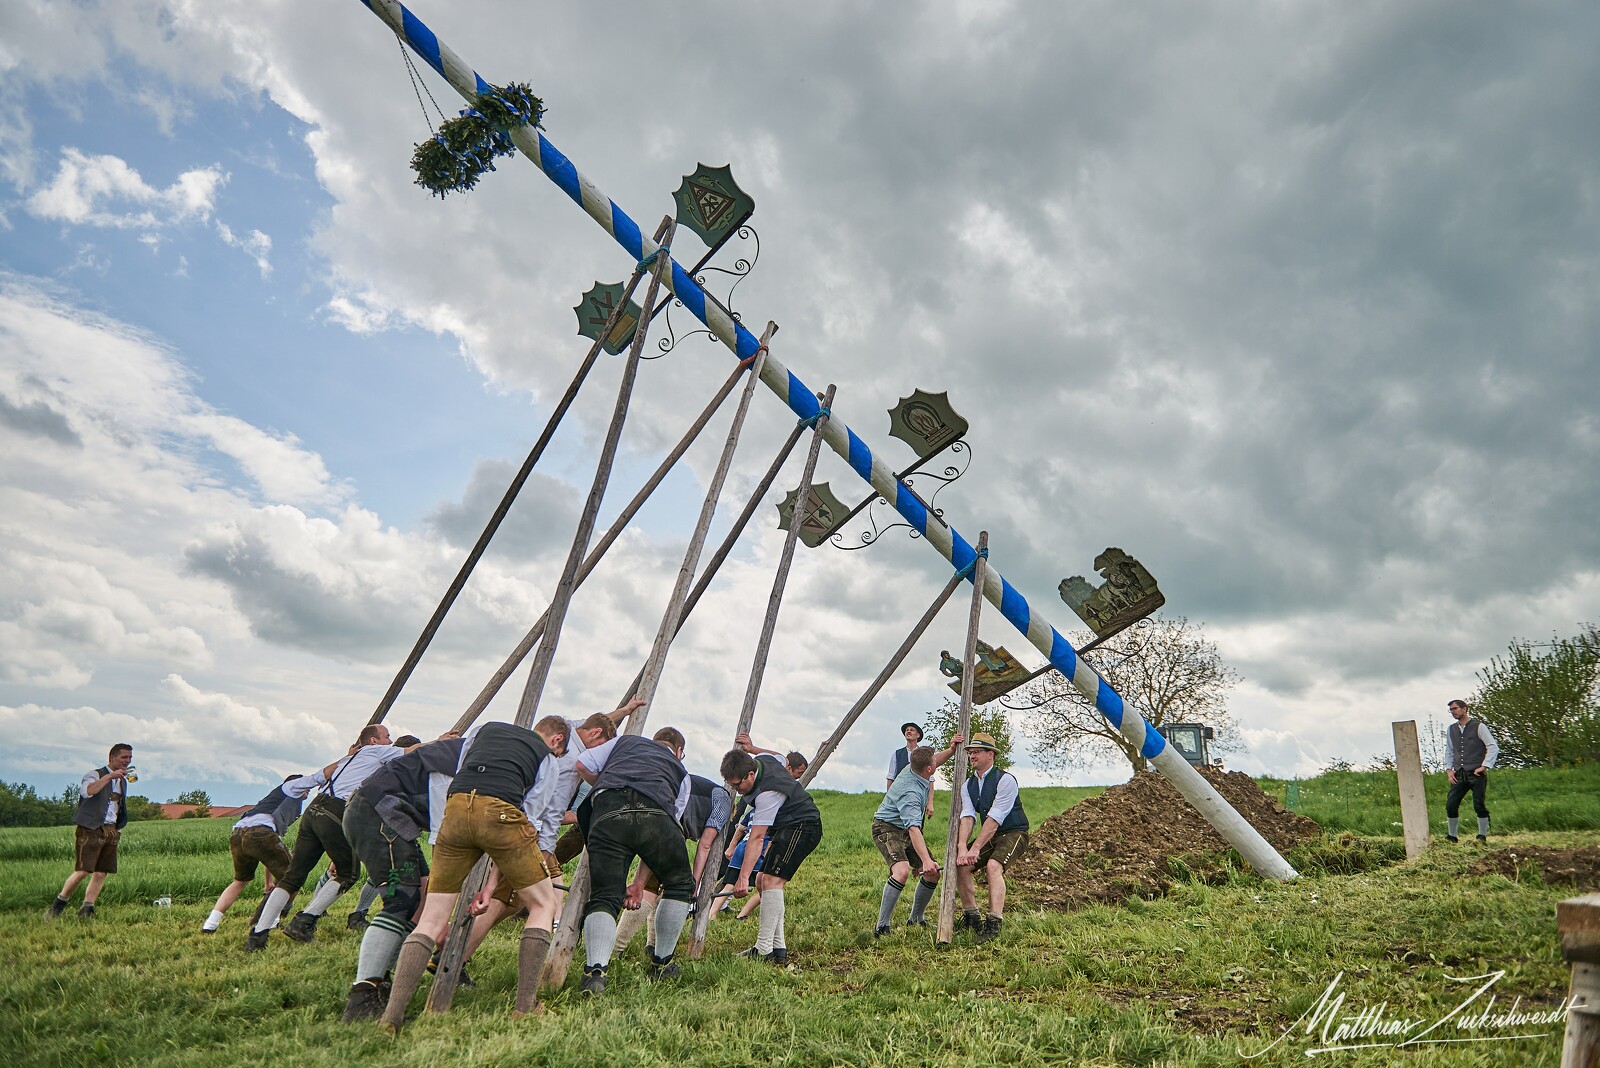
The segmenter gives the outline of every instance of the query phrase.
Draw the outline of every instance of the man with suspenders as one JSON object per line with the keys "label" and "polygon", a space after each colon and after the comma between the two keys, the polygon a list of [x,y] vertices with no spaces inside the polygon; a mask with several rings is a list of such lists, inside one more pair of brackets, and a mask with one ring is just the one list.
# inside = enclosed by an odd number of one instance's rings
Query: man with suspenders
{"label": "man with suspenders", "polygon": [[[979,731],[966,745],[972,773],[963,786],[958,840],[967,844],[958,851],[957,884],[963,907],[962,926],[978,931],[978,941],[989,941],[1001,932],[1006,889],[1004,875],[1007,866],[1026,852],[1030,826],[1019,797],[1016,776],[995,767],[997,749],[993,736]],[[976,869],[983,868],[988,886],[988,917],[981,917],[975,903],[974,878]]]}
{"label": "man with suspenders", "polygon": [[763,843],[770,838],[771,844],[763,859],[763,871],[755,878],[761,897],[758,942],[745,954],[781,966],[789,964],[784,927],[784,890],[807,856],[821,843],[822,825],[819,810],[804,787],[792,776],[780,759],[763,752],[754,755],[741,748],[729,751],[722,760],[720,770],[724,783],[754,810],[743,866],[732,889],[736,898],[748,895],[753,865],[763,854]]}

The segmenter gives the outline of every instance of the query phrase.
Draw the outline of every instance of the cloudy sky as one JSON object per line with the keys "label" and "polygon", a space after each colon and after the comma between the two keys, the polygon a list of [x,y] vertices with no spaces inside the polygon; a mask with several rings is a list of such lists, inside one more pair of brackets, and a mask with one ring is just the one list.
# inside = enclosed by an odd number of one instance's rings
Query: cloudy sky
{"label": "cloudy sky", "polygon": [[[756,200],[761,259],[733,300],[747,323],[779,322],[775,351],[893,463],[910,460],[883,413],[911,389],[945,390],[971,423],[972,469],[938,499],[964,534],[990,531],[995,565],[1058,625],[1072,618],[1054,588],[1110,544],[1132,551],[1160,578],[1171,611],[1201,622],[1244,681],[1232,698],[1247,771],[1295,774],[1386,750],[1392,719],[1433,721],[1512,636],[1546,637],[1600,617],[1600,359],[1599,9],[1590,3],[1052,3],[546,5],[470,0],[416,11],[490,81],[527,80],[547,103],[547,136],[648,229],[695,163],[728,164]],[[526,160],[506,160],[469,195],[439,201],[410,183],[410,148],[461,103],[430,70],[415,89],[393,35],[356,0],[11,1],[0,11],[0,776],[56,790],[126,739],[157,799],[198,784],[226,802],[252,802],[274,777],[336,756],[367,718],[584,353],[571,308],[594,281],[624,278],[631,261]],[[899,531],[866,551],[812,550],[796,561],[756,722],[759,741],[813,751],[946,579],[948,565]],[[603,361],[394,713],[393,727],[426,735],[452,722],[547,602],[588,486],[622,362]],[[614,706],[648,650],[723,434],[724,414],[576,599],[543,707],[575,716]],[[708,773],[732,730],[779,547],[774,493],[673,652],[651,721],[684,728],[694,769]],[[603,522],[608,521],[730,370],[729,354],[699,336],[644,366]],[[953,604],[818,782],[847,790],[877,785],[898,724],[939,701],[938,649],[961,641],[965,605]],[[714,534],[717,538],[794,421],[764,390],[758,394]],[[863,487],[828,453],[819,476],[852,501]],[[992,612],[984,637],[1040,659]],[[489,713],[509,717],[520,675]],[[1107,765],[1079,779],[1115,782],[1126,770]]]}

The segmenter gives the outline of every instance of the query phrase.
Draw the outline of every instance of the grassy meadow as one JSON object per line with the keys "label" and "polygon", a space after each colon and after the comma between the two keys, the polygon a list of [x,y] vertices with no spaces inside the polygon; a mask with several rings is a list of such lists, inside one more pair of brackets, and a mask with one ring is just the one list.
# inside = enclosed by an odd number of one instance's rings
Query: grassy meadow
{"label": "grassy meadow", "polygon": [[[133,824],[124,835],[120,873],[108,882],[96,920],[47,922],[40,915],[70,866],[71,828],[0,830],[0,1060],[6,1068],[34,1065],[395,1064],[706,1065],[1069,1064],[1197,1065],[1300,1064],[1320,1041],[1300,1027],[1270,1048],[1339,975],[1346,1014],[1384,1002],[1388,1016],[1443,1017],[1472,990],[1447,978],[1499,971],[1495,1008],[1553,1009],[1567,989],[1554,926],[1555,902],[1593,888],[1545,887],[1529,871],[1516,880],[1464,874],[1483,847],[1437,843],[1425,859],[1355,875],[1329,874],[1342,830],[1384,839],[1390,853],[1400,830],[1393,778],[1379,773],[1345,773],[1299,783],[1299,808],[1331,832],[1290,857],[1306,874],[1290,884],[1267,883],[1237,869],[1218,885],[1180,883],[1168,897],[1064,914],[1040,912],[1013,896],[1001,939],[980,947],[963,934],[947,949],[903,927],[909,892],[889,938],[870,937],[885,872],[867,831],[878,796],[818,792],[826,837],[787,894],[789,970],[734,956],[754,941],[754,921],[716,920],[706,955],[670,985],[644,983],[641,939],[613,965],[609,991],[591,1003],[577,999],[574,983],[547,998],[548,1016],[519,1022],[508,1018],[516,968],[513,932],[497,930],[473,962],[477,988],[460,991],[451,1014],[415,1020],[398,1039],[338,1023],[360,936],[342,927],[351,897],[336,903],[313,945],[299,946],[275,934],[267,951],[247,956],[241,946],[259,889],[234,906],[218,935],[201,935],[199,925],[229,875],[226,819]],[[1600,769],[1500,772],[1490,785],[1496,847],[1600,845]],[[1561,1024],[1543,1038],[1500,1040],[1530,1028],[1474,1032],[1497,1041],[1331,1053],[1315,1059],[1361,1064],[1558,1064]],[[1036,823],[1098,790],[1025,789],[1024,803]],[[1443,786],[1428,790],[1442,833]]]}

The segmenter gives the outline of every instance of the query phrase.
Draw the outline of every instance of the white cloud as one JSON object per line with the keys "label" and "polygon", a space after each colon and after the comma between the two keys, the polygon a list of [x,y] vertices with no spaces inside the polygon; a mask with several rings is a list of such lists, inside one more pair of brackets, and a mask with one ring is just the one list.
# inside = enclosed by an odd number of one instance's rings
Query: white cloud
{"label": "white cloud", "polygon": [[78,225],[145,230],[210,217],[218,193],[228,177],[218,166],[186,171],[165,189],[152,186],[121,158],[110,155],[89,155],[74,147],[63,148],[56,175],[51,182],[28,197],[24,204],[35,217]]}
{"label": "white cloud", "polygon": [[220,220],[216,224],[218,234],[226,245],[242,250],[253,259],[263,279],[269,277],[272,271],[272,266],[269,258],[272,247],[271,236],[253,228],[245,238],[236,237],[231,228]]}

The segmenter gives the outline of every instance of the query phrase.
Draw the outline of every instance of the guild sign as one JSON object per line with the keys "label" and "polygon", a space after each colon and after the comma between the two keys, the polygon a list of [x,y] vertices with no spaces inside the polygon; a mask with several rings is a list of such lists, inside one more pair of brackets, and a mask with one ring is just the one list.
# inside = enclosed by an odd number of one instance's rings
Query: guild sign
{"label": "guild sign", "polygon": [[[851,510],[835,496],[827,482],[811,485],[797,538],[809,548],[815,548],[831,533],[835,525]],[[778,506],[780,514],[780,529],[788,530],[791,524],[799,491],[798,487],[790,491]]]}
{"label": "guild sign", "polygon": [[[1033,677],[1033,673],[1020,664],[1004,647],[992,647],[980,640],[977,644],[973,696],[973,704],[983,704],[1002,696]],[[960,660],[950,655],[947,649],[941,652],[940,672],[955,679],[948,686],[959,695],[961,687],[962,665]]]}
{"label": "guild sign", "polygon": [[1059,587],[1061,597],[1099,638],[1107,638],[1153,612],[1166,602],[1154,577],[1142,564],[1119,548],[1110,547],[1095,558],[1093,565],[1105,581],[1098,587],[1091,586],[1081,575],[1062,580]]}
{"label": "guild sign", "polygon": [[952,409],[946,392],[930,393],[917,389],[908,397],[901,398],[895,407],[889,410],[890,420],[890,435],[907,442],[919,457],[926,457],[938,452],[964,435],[968,429],[968,422]]}
{"label": "guild sign", "polygon": [[709,247],[714,248],[726,240],[727,236],[753,214],[754,200],[735,183],[728,166],[712,168],[700,163],[693,174],[686,175],[674,196],[677,223],[693,230]]}
{"label": "guild sign", "polygon": [[[598,340],[625,288],[622,283],[603,284],[596,282],[574,309],[578,319],[580,336]],[[610,334],[603,340],[603,348],[608,354],[617,355],[630,343],[643,314],[639,305],[630,300]]]}

